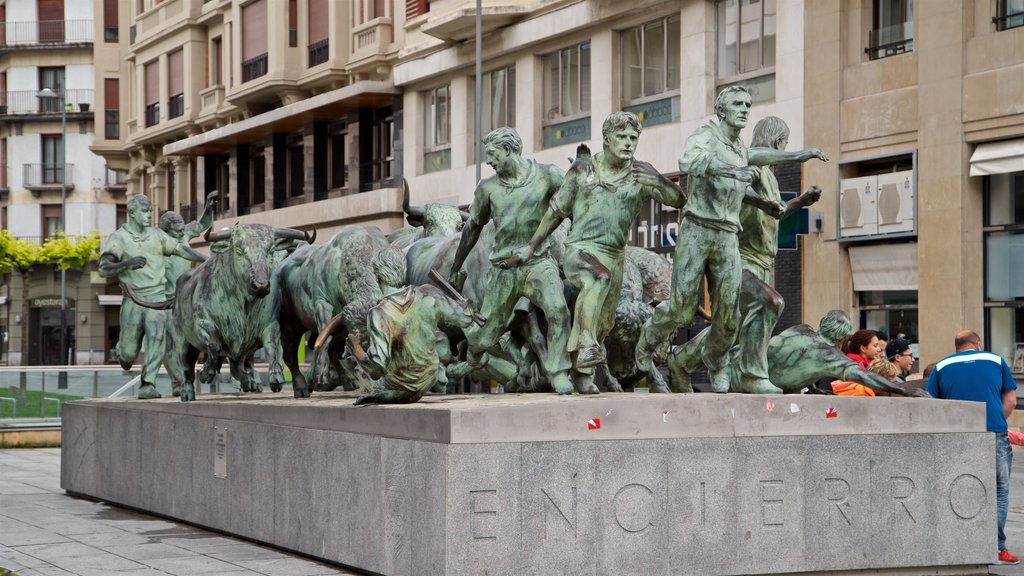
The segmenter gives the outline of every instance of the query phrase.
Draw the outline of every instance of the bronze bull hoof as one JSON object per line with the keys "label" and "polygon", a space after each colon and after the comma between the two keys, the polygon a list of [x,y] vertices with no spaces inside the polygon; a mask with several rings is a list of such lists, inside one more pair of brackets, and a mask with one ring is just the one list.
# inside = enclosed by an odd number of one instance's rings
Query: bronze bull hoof
{"label": "bronze bull hoof", "polygon": [[180,400],[183,402],[195,401],[195,391],[193,385],[186,385],[182,387],[180,395]]}

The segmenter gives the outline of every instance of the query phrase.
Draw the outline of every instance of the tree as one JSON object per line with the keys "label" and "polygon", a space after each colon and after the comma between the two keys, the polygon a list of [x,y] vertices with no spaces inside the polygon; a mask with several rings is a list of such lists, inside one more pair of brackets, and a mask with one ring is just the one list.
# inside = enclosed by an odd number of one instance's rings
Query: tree
{"label": "tree", "polygon": [[[69,239],[65,234],[61,233],[47,239],[41,247],[14,237],[9,231],[3,229],[0,233],[0,275],[15,271],[22,275],[22,315],[25,320],[22,323],[21,348],[21,366],[27,365],[27,352],[29,336],[29,319],[30,306],[29,299],[31,272],[34,265],[53,265],[60,269],[84,268],[87,264],[98,259],[102,236],[96,231],[86,237],[76,236]],[[23,371],[20,378],[20,394],[23,400],[27,389],[27,373]]]}

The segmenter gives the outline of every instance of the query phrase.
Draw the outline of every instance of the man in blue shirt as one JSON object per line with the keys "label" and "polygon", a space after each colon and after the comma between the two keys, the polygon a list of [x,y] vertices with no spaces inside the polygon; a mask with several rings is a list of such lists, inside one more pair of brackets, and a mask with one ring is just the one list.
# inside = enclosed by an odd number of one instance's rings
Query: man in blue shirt
{"label": "man in blue shirt", "polygon": [[936,398],[982,402],[986,404],[987,430],[996,434],[996,485],[998,524],[998,555],[996,564],[1018,564],[1019,558],[1006,551],[1004,530],[1008,508],[1010,471],[1012,462],[1012,452],[1008,437],[1007,419],[1016,405],[1016,387],[1010,368],[1004,359],[995,354],[983,351],[980,337],[973,331],[963,330],[955,338],[956,353],[938,362],[928,379],[926,391]]}

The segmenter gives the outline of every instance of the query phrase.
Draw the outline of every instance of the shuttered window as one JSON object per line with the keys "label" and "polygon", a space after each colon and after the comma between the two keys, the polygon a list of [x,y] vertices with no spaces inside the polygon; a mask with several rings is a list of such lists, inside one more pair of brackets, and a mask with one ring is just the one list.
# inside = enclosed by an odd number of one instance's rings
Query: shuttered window
{"label": "shuttered window", "polygon": [[145,126],[149,127],[155,125],[159,122],[159,102],[160,98],[159,89],[159,65],[158,61],[154,61],[144,66],[144,90],[145,112]]}
{"label": "shuttered window", "polygon": [[183,93],[183,49],[178,49],[168,55],[168,96],[175,96]]}
{"label": "shuttered window", "polygon": [[307,66],[312,67],[326,62],[329,58],[329,9],[327,0],[309,0],[309,41],[307,53]]}
{"label": "shuttered window", "polygon": [[118,0],[103,0],[104,41],[110,43],[115,43],[119,41],[118,10]]}
{"label": "shuttered window", "polygon": [[266,0],[258,0],[242,8],[242,83],[267,74],[268,69],[267,6]]}
{"label": "shuttered window", "polygon": [[407,20],[428,12],[430,8],[430,4],[429,0],[406,0],[406,18]]}
{"label": "shuttered window", "polygon": [[297,47],[298,29],[298,0],[288,0],[288,41],[290,47]]}
{"label": "shuttered window", "polygon": [[267,53],[267,9],[266,0],[258,0],[242,8],[243,41],[242,52],[242,61],[247,61]]}
{"label": "shuttered window", "polygon": [[155,61],[144,65],[145,87],[145,103],[147,106],[159,103],[159,71],[158,62]]}
{"label": "shuttered window", "polygon": [[109,78],[104,80],[104,108],[105,128],[104,135],[106,139],[113,140],[119,139],[119,80],[116,78]]}
{"label": "shuttered window", "polygon": [[64,0],[38,0],[37,5],[38,29],[39,43],[61,43],[65,41],[64,30]]}
{"label": "shuttered window", "polygon": [[181,116],[184,112],[184,107],[183,50],[179,49],[168,54],[168,118],[175,118]]}
{"label": "shuttered window", "polygon": [[311,45],[319,41],[328,39],[329,29],[329,19],[328,0],[309,0],[309,42]]}

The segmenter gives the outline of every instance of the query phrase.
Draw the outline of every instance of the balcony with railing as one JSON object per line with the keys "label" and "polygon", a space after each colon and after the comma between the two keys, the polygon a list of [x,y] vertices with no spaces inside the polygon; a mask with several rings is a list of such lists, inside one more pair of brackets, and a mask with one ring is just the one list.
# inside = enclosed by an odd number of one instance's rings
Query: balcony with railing
{"label": "balcony with railing", "polygon": [[329,38],[325,38],[308,46],[308,58],[307,67],[310,68],[328,61],[329,55]]}
{"label": "balcony with railing", "polygon": [[[19,115],[60,114],[61,110],[61,98],[39,98],[37,90],[29,90],[25,91],[16,91],[0,92],[0,114]],[[95,90],[91,89],[66,89],[63,94],[65,110],[66,114],[87,114],[91,117],[90,109],[94,103]]]}
{"label": "balcony with railing", "polygon": [[913,21],[906,22],[874,29],[869,32],[869,44],[865,51],[871,60],[883,58],[913,51]]}
{"label": "balcony with railing", "polygon": [[92,44],[94,31],[92,20],[55,20],[51,21],[34,21],[6,22],[0,25],[0,50],[39,48],[79,47]]}
{"label": "balcony with railing", "polygon": [[144,123],[147,128],[158,124],[160,115],[159,107],[159,103],[155,103],[146,106],[144,114],[145,114]]}
{"label": "balcony with railing", "polygon": [[68,192],[74,189],[73,178],[74,164],[48,163],[23,164],[23,187],[31,192],[37,199],[43,191],[60,191],[64,182]]}
{"label": "balcony with railing", "polygon": [[268,53],[263,54],[242,62],[242,83],[247,82],[259,77],[266,75],[268,71]]}
{"label": "balcony with railing", "polygon": [[383,17],[372,19],[365,23],[353,27],[351,34],[352,42],[352,52],[351,61],[360,62],[366,60],[373,60],[378,56],[384,54],[392,41],[392,19]]}
{"label": "balcony with railing", "polygon": [[168,104],[168,118],[171,119],[179,117],[184,114],[184,94],[178,94],[169,97]]}
{"label": "balcony with railing", "polygon": [[124,195],[127,191],[127,180],[128,174],[127,170],[116,170],[108,167],[105,171],[105,181],[104,190],[113,195]]}

